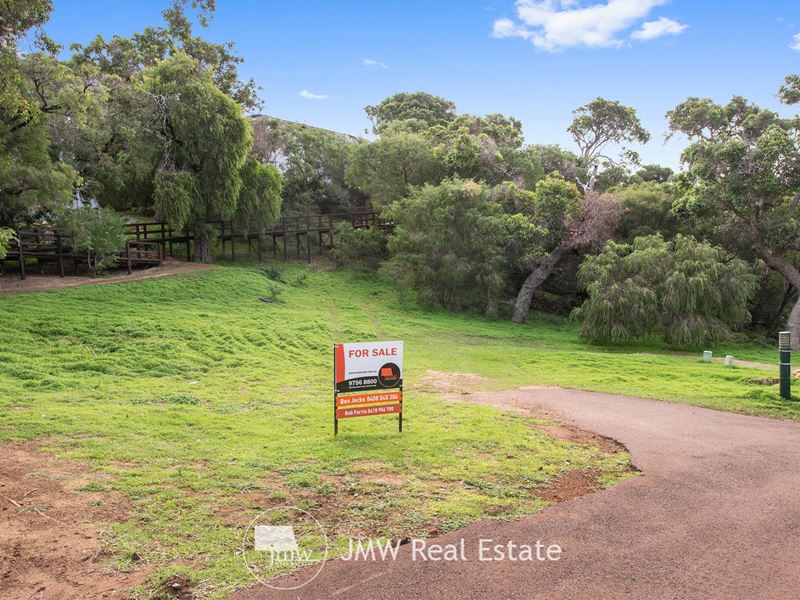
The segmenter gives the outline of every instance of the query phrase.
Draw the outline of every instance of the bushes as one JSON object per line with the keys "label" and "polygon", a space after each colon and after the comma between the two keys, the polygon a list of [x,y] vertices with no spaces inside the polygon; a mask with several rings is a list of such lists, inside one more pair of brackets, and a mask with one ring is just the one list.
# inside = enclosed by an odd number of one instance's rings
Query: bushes
{"label": "bushes", "polygon": [[94,209],[85,207],[77,209],[64,211],[59,218],[59,229],[62,233],[71,238],[73,249],[78,252],[86,253],[88,257],[88,266],[91,273],[95,275],[114,265],[116,261],[115,254],[124,248],[126,240],[124,233],[124,221],[121,215],[112,209]]}
{"label": "bushes", "polygon": [[386,256],[386,235],[384,231],[377,227],[355,229],[349,222],[337,222],[334,227],[334,236],[335,244],[331,253],[332,257],[338,266],[347,266],[358,271],[377,271],[382,261]]}
{"label": "bushes", "polygon": [[9,242],[14,238],[14,233],[11,229],[5,228],[0,228],[0,261],[6,256],[8,248]]}
{"label": "bushes", "polygon": [[629,341],[657,335],[673,346],[695,347],[726,337],[732,327],[738,327],[749,319],[747,304],[756,286],[756,279],[745,262],[732,258],[723,250],[706,242],[699,242],[692,237],[679,235],[667,243],[660,234],[635,238],[633,244],[608,243],[601,255],[587,257],[578,271],[579,282],[587,289],[590,298],[573,314],[582,321],[581,336],[591,342],[600,343]]}
{"label": "bushes", "polygon": [[497,297],[503,287],[505,222],[500,206],[492,201],[486,187],[471,180],[447,180],[438,186],[426,186],[415,189],[409,197],[393,204],[386,213],[397,225],[387,244],[392,256],[384,269],[400,286],[415,292],[424,304],[438,304],[449,309],[471,308],[485,310],[489,315],[496,312]]}

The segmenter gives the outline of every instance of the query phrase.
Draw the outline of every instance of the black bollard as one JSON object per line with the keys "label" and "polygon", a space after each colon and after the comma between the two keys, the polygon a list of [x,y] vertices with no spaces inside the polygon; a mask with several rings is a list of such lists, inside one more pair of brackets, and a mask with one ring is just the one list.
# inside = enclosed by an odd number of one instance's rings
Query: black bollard
{"label": "black bollard", "polygon": [[783,399],[791,400],[791,335],[789,331],[779,333],[780,376],[780,394]]}

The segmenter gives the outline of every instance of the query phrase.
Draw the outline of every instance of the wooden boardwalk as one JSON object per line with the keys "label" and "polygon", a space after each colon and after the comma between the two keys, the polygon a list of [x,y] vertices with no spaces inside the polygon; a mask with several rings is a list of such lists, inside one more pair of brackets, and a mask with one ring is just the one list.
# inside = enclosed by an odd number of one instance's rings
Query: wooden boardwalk
{"label": "wooden boardwalk", "polygon": [[[322,214],[283,218],[271,228],[260,230],[238,228],[231,222],[215,222],[209,224],[217,228],[216,241],[225,256],[229,252],[232,260],[236,259],[237,245],[247,244],[247,253],[261,261],[265,253],[270,252],[287,260],[292,247],[296,257],[312,258],[312,247],[321,255],[325,249],[333,246],[334,230],[336,222],[348,222],[355,228],[379,227],[390,230],[393,224],[382,219],[373,210],[348,213]],[[126,266],[129,274],[134,266],[151,266],[159,264],[167,257],[194,260],[194,236],[191,232],[174,230],[168,223],[154,222],[129,223],[125,226],[126,248],[116,256],[118,264]],[[21,280],[25,278],[31,262],[35,260],[39,272],[43,273],[46,265],[55,264],[60,276],[64,277],[66,264],[76,273],[81,265],[88,263],[88,255],[74,250],[72,239],[52,228],[41,228],[36,230],[18,231],[3,262],[17,262]]]}

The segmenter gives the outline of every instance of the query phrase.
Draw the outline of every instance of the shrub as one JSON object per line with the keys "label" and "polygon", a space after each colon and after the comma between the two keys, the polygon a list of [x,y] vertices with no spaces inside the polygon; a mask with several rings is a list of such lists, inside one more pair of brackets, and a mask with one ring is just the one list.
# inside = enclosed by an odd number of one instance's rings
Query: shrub
{"label": "shrub", "polygon": [[387,255],[386,244],[386,233],[378,227],[362,228],[354,228],[349,222],[339,222],[334,225],[334,246],[331,252],[332,257],[338,266],[346,266],[358,271],[376,272]]}
{"label": "shrub", "polygon": [[4,228],[0,228],[0,260],[4,259],[7,253],[9,242],[14,238],[14,232],[10,229]]}
{"label": "shrub", "polygon": [[394,220],[396,227],[388,242],[391,257],[386,266],[385,271],[401,285],[415,292],[424,304],[438,304],[449,309],[475,308],[484,310],[491,315],[496,314],[497,297],[503,287],[505,236],[505,218],[499,205],[492,200],[485,186],[469,180],[447,180],[436,186],[427,185],[414,191],[408,198],[394,203],[388,211],[388,216]]}
{"label": "shrub", "polygon": [[112,209],[95,209],[88,207],[64,211],[59,218],[59,228],[63,234],[70,237],[74,251],[87,254],[89,271],[95,276],[116,263],[115,254],[119,252],[125,247],[126,239],[124,235],[124,221],[121,215]]}
{"label": "shrub", "polygon": [[695,347],[727,337],[732,327],[740,326],[750,318],[746,305],[756,286],[756,279],[746,262],[730,257],[723,249],[687,236],[678,235],[671,241],[665,241],[660,234],[635,238],[632,244],[608,243],[601,255],[586,257],[578,272],[578,282],[587,289],[589,297],[573,314],[582,321],[581,336],[591,342],[601,343],[629,341],[657,335],[673,346]]}

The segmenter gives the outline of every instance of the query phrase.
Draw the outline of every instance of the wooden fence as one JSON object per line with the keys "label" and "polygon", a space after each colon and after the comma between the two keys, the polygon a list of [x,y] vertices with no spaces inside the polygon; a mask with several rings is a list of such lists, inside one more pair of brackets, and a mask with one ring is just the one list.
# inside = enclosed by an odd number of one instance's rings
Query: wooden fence
{"label": "wooden fence", "polygon": [[[310,260],[313,244],[319,253],[333,246],[334,229],[336,222],[348,222],[355,228],[379,227],[388,230],[394,227],[392,223],[380,218],[373,210],[349,213],[321,214],[281,218],[274,226],[267,229],[237,228],[234,223],[221,222],[209,223],[217,228],[217,243],[221,245],[223,255],[227,253],[229,248],[231,259],[236,259],[237,244],[247,244],[247,250],[261,261],[264,253],[271,250],[273,256],[281,255],[287,260],[290,246],[294,247],[296,257],[304,256]],[[128,239],[124,250],[117,254],[117,263],[127,266],[129,274],[134,266],[151,266],[160,264],[167,257],[193,260],[194,235],[188,231],[174,230],[168,223],[154,222],[127,223],[124,232]],[[39,272],[43,274],[45,265],[56,264],[60,277],[65,275],[65,265],[72,265],[74,272],[78,272],[79,266],[88,262],[87,254],[74,250],[72,239],[52,228],[43,228],[35,230],[18,231],[4,260],[17,262],[21,279],[26,279],[26,261],[35,259]],[[176,256],[176,248],[185,249],[182,256]]]}

